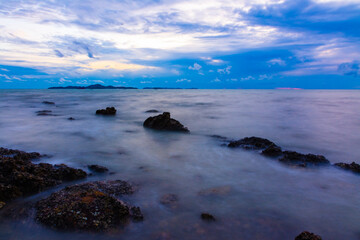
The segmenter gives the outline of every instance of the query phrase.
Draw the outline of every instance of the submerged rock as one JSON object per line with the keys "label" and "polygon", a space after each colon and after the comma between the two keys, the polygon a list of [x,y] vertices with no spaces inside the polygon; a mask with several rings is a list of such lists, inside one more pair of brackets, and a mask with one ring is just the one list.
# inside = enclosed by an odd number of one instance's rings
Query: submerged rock
{"label": "submerged rock", "polygon": [[71,117],[69,117],[68,120],[75,120],[75,118]]}
{"label": "submerged rock", "polygon": [[108,107],[105,109],[101,109],[96,111],[96,114],[99,115],[115,115],[117,110],[113,107]]}
{"label": "submerged rock", "polygon": [[321,240],[323,239],[319,236],[314,234],[315,233],[311,233],[309,232],[305,231],[303,232],[294,239],[297,240]]}
{"label": "submerged rock", "polygon": [[49,105],[54,105],[56,103],[49,101],[44,101],[41,103]]}
{"label": "submerged rock", "polygon": [[47,198],[39,201],[36,205],[36,219],[41,223],[52,228],[60,230],[81,230],[98,232],[99,231],[105,231],[116,227],[120,225],[126,225],[132,217],[135,220],[142,220],[143,218],[140,208],[131,206],[115,197],[119,197],[125,194],[131,194],[135,191],[130,184],[124,181],[117,180],[115,181],[103,181],[80,184],[64,188],[64,189],[52,194]]}
{"label": "submerged rock", "polygon": [[154,129],[159,130],[174,131],[189,132],[189,130],[185,127],[178,121],[170,117],[170,113],[168,112],[163,112],[165,113],[156,116],[147,118],[144,122],[143,125],[145,127]]}
{"label": "submerged rock", "polygon": [[175,194],[166,194],[162,196],[160,200],[160,203],[169,207],[173,208],[177,208],[178,206],[179,199],[177,195]]}
{"label": "submerged rock", "polygon": [[258,150],[267,148],[271,146],[276,146],[276,144],[267,139],[256,137],[247,137],[236,141],[231,141],[228,145],[228,147],[234,148],[239,147],[246,149],[254,150]]}
{"label": "submerged rock", "polygon": [[320,155],[308,154],[302,154],[297,152],[291,151],[284,151],[282,157],[278,160],[281,162],[290,165],[298,166],[302,167],[306,167],[309,165],[311,166],[326,165],[330,164],[329,160],[327,160],[324,156]]}
{"label": "submerged rock", "polygon": [[108,168],[98,165],[88,165],[88,167],[91,171],[99,173],[104,173],[109,171]]}
{"label": "submerged rock", "polygon": [[58,116],[54,114],[53,114],[51,110],[43,110],[35,112],[37,113],[37,116]]}
{"label": "submerged rock", "polygon": [[56,165],[54,166],[50,164],[44,163],[35,164],[31,162],[31,159],[35,159],[41,156],[39,153],[26,153],[21,151],[8,149],[0,148],[0,201],[6,202],[14,199],[18,197],[37,193],[49,187],[57,185],[65,181],[77,180],[78,179],[85,178],[87,175],[83,170],[71,168],[65,165]]}
{"label": "submerged rock", "polygon": [[335,163],[334,165],[340,168],[351,171],[355,173],[360,173],[360,165],[354,162],[350,163],[352,164],[344,163]]}
{"label": "submerged rock", "polygon": [[214,216],[208,213],[202,213],[201,215],[201,219],[207,221],[215,221],[216,220]]}
{"label": "submerged rock", "polygon": [[215,187],[202,190],[198,192],[199,195],[204,196],[217,196],[226,195],[230,193],[232,189],[231,186],[218,186],[220,187]]}

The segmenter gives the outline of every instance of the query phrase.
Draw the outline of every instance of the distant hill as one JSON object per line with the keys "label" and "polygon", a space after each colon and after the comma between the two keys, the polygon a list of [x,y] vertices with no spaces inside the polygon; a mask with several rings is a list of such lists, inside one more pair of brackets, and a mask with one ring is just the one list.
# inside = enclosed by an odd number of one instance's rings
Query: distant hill
{"label": "distant hill", "polygon": [[95,85],[83,86],[75,86],[57,87],[51,87],[47,89],[136,89],[138,88],[130,87],[115,87],[110,85],[108,86],[104,86],[100,84],[93,84]]}

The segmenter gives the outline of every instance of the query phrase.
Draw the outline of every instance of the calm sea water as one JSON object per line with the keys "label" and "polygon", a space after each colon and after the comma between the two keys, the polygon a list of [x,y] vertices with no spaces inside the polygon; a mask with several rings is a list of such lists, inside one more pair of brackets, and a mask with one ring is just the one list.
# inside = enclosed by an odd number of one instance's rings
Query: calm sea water
{"label": "calm sea water", "polygon": [[[99,164],[107,167],[116,174],[90,177],[85,181],[104,179],[120,179],[129,181],[139,187],[139,191],[125,200],[141,207],[146,218],[142,223],[131,223],[120,232],[102,234],[64,233],[47,229],[30,220],[22,221],[4,221],[0,223],[0,239],[202,239],[292,239],[304,230],[315,232],[325,239],[360,239],[360,176],[330,167],[315,169],[294,169],[262,156],[258,153],[223,147],[221,141],[208,136],[215,134],[235,139],[251,136],[257,136],[270,139],[285,149],[324,155],[332,162],[360,162],[360,91],[323,91],[251,90],[0,90],[0,146],[52,155],[52,158],[41,160],[51,163],[65,163],[70,166],[86,169],[87,164]],[[155,114],[144,113],[150,109],[171,112],[172,116],[190,129],[191,134],[158,132],[142,128],[144,119]],[[178,194],[180,203],[174,210],[158,203],[161,196],[169,193]],[[115,117],[95,116],[95,110],[113,105],[118,111]],[[223,194],[212,196],[199,195],[199,191],[219,186],[224,190]],[[213,223],[203,222],[200,218],[201,211],[211,213],[219,220]],[[49,191],[13,203],[18,204],[28,201],[35,201],[49,195]],[[35,112],[41,110],[52,110],[56,116],[37,116]],[[55,106],[41,104],[44,100],[57,102]],[[76,121],[68,121],[68,117],[74,117]]]}

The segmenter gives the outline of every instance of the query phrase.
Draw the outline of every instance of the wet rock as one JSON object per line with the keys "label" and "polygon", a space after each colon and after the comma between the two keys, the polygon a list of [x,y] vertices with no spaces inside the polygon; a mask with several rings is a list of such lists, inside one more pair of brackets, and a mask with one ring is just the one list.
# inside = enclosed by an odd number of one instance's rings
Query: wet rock
{"label": "wet rock", "polygon": [[280,147],[276,145],[272,145],[266,148],[266,149],[262,151],[262,155],[270,157],[277,157],[281,155],[282,155],[282,151],[281,147]]}
{"label": "wet rock", "polygon": [[153,109],[149,110],[147,110],[146,113],[157,113],[160,111]]}
{"label": "wet rock", "polygon": [[225,195],[230,193],[231,191],[231,186],[222,186],[218,187],[210,188],[199,191],[199,193],[198,194],[202,196],[212,196],[210,195],[216,196]]}
{"label": "wet rock", "polygon": [[116,109],[113,107],[108,107],[105,109],[101,109],[96,111],[96,114],[99,115],[115,115],[116,113]]}
{"label": "wet rock", "polygon": [[109,171],[108,168],[98,165],[88,165],[88,167],[91,171],[99,173],[104,173]]}
{"label": "wet rock", "polygon": [[276,144],[272,142],[267,139],[256,137],[248,137],[235,141],[231,141],[228,145],[228,147],[235,148],[240,147],[245,149],[256,150],[263,149],[267,148],[271,146],[276,146]]}
{"label": "wet rock", "polygon": [[210,137],[220,140],[226,141],[227,139],[228,138],[220,135],[209,135]]}
{"label": "wet rock", "polygon": [[189,130],[185,127],[178,121],[170,117],[170,113],[168,112],[163,112],[165,113],[156,116],[147,118],[144,122],[143,125],[144,127],[158,130],[175,131],[185,132],[189,132]]}
{"label": "wet rock", "polygon": [[319,236],[314,234],[315,233],[311,233],[309,232],[305,231],[303,232],[294,239],[297,240],[321,240],[323,239]]}
{"label": "wet rock", "polygon": [[202,213],[201,215],[201,219],[207,221],[215,221],[216,220],[214,216],[208,213]]}
{"label": "wet rock", "polygon": [[3,157],[10,157],[15,159],[30,160],[37,159],[44,156],[37,152],[32,152],[28,153],[23,151],[11,149],[4,148],[0,147],[0,158]]}
{"label": "wet rock", "polygon": [[35,112],[37,113],[37,116],[58,116],[54,114],[53,114],[51,110],[43,110]]}
{"label": "wet rock", "polygon": [[49,101],[44,101],[41,103],[49,105],[54,105],[56,103]]}
{"label": "wet rock", "polygon": [[76,119],[72,117],[69,117],[68,120],[72,120],[71,121]]}
{"label": "wet rock", "polygon": [[340,168],[351,171],[355,173],[360,173],[360,165],[354,162],[350,163],[352,164],[344,163],[335,163],[334,165]]}
{"label": "wet rock", "polygon": [[173,208],[177,208],[178,206],[179,199],[177,195],[175,194],[166,194],[162,196],[160,200],[160,203],[169,207]]}
{"label": "wet rock", "polygon": [[281,162],[290,165],[298,166],[303,167],[312,166],[327,165],[330,163],[325,157],[321,155],[307,154],[302,154],[297,152],[291,151],[284,151],[282,157],[278,160]]}
{"label": "wet rock", "polygon": [[60,230],[80,230],[97,232],[104,231],[114,228],[120,225],[126,225],[132,217],[136,220],[144,219],[139,207],[133,207],[126,203],[116,198],[115,196],[120,197],[125,194],[130,194],[134,191],[130,184],[124,181],[117,180],[115,181],[103,181],[80,184],[64,188],[64,189],[52,194],[47,198],[39,201],[36,205],[36,219],[41,223],[52,228]]}
{"label": "wet rock", "polygon": [[41,156],[39,153],[26,153],[21,151],[1,148],[0,153],[0,201],[6,202],[14,199],[18,197],[37,193],[46,189],[46,188],[60,184],[64,181],[70,181],[85,178],[87,175],[83,170],[71,168],[65,165],[53,165],[45,163],[34,164],[30,161]]}
{"label": "wet rock", "polygon": [[1,210],[4,206],[5,208],[6,203],[4,202],[0,202],[0,208]]}

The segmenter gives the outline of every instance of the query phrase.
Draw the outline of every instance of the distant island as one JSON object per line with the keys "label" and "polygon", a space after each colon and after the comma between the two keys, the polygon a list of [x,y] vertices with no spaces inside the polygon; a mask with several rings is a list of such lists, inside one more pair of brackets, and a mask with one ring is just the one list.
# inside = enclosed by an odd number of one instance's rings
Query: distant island
{"label": "distant island", "polygon": [[83,86],[75,86],[57,87],[51,87],[47,89],[136,89],[138,88],[130,87],[117,87],[109,85],[110,86],[104,86],[100,84],[93,84],[95,85]]}
{"label": "distant island", "polygon": [[[139,88],[131,87],[121,87],[123,86],[117,87],[113,86],[109,85],[110,86],[104,86],[100,84],[93,84],[95,85],[83,86],[75,86],[57,87],[50,87],[47,89],[137,89]],[[158,87],[146,87],[142,89],[198,89],[196,88],[176,88]]]}

